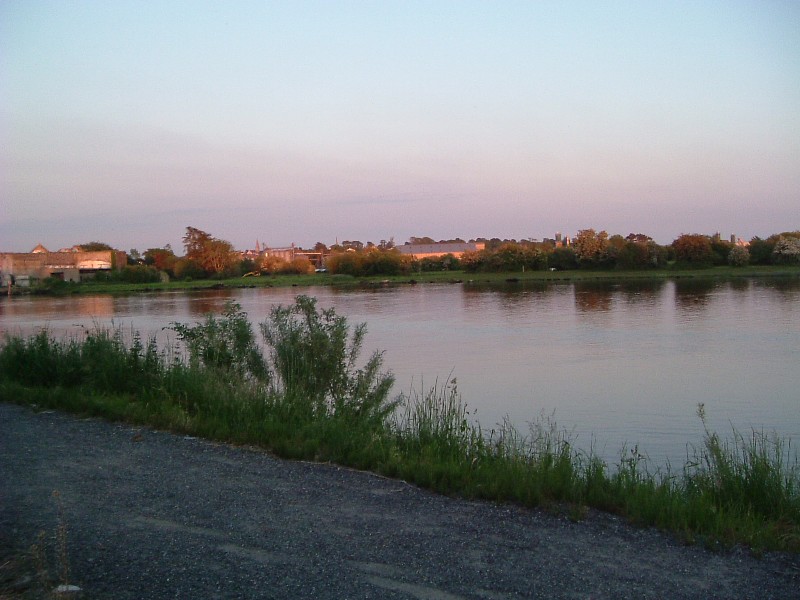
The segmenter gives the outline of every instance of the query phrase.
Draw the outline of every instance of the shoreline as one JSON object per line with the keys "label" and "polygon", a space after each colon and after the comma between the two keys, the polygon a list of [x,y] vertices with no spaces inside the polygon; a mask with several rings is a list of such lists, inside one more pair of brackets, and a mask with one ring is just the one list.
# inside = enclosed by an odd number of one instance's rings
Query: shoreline
{"label": "shoreline", "polygon": [[347,275],[316,274],[308,275],[269,275],[245,278],[241,277],[218,280],[173,281],[159,284],[145,283],[98,283],[88,282],[58,285],[50,289],[30,288],[12,288],[11,294],[0,294],[4,298],[29,295],[58,296],[93,294],[105,294],[116,295],[181,291],[188,292],[222,289],[251,289],[277,287],[339,287],[356,289],[389,286],[442,284],[477,285],[502,285],[553,284],[595,282],[603,283],[624,282],[659,282],[673,280],[714,281],[737,280],[748,278],[771,279],[789,279],[800,278],[800,267],[771,266],[715,267],[704,269],[669,269],[622,271],[583,270],[510,272],[492,273],[469,273],[464,271],[415,273],[402,275],[386,276],[355,277]]}

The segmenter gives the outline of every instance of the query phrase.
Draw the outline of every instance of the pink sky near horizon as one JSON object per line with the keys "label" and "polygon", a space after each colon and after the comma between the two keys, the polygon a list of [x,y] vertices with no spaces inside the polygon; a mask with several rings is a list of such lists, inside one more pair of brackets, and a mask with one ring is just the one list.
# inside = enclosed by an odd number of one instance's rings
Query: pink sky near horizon
{"label": "pink sky near horizon", "polygon": [[259,241],[275,246],[353,239],[406,241],[409,236],[538,239],[589,227],[623,235],[641,231],[666,244],[682,233],[735,234],[747,240],[800,227],[800,4],[774,1],[644,3],[542,2],[244,2],[165,2],[151,5],[125,1],[71,3],[9,0],[0,5],[0,193],[0,251],[28,251],[40,242],[52,249],[98,239],[125,250],[180,244],[187,225],[202,229],[244,250]]}

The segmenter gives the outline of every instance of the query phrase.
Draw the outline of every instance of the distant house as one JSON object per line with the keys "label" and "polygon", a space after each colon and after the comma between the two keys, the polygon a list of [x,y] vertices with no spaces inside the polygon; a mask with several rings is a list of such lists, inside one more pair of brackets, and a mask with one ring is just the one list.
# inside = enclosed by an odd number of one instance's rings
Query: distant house
{"label": "distant house", "polygon": [[38,244],[30,253],[0,253],[0,284],[4,287],[13,284],[24,286],[49,277],[75,282],[92,278],[99,272],[122,268],[127,262],[126,252],[111,250],[85,252],[72,248],[65,251],[49,252],[42,244]]}
{"label": "distant house", "polygon": [[418,244],[406,244],[395,247],[401,254],[419,260],[425,258],[436,258],[448,255],[452,255],[457,258],[461,257],[465,252],[479,251],[485,249],[485,244],[473,242],[457,243],[448,243]]}
{"label": "distant house", "polygon": [[323,267],[325,256],[323,252],[308,251],[297,248],[293,243],[290,247],[275,248],[264,246],[260,255],[266,257],[279,257],[287,262],[291,262],[297,258],[306,258],[317,268]]}

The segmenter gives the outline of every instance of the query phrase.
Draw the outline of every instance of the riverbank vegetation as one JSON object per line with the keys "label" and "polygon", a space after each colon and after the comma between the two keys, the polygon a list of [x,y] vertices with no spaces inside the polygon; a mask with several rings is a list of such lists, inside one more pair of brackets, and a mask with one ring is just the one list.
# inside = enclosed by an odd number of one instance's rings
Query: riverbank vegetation
{"label": "riverbank vegetation", "polygon": [[577,449],[569,435],[546,417],[534,421],[525,433],[506,422],[487,432],[471,420],[453,377],[427,390],[416,390],[391,398],[392,375],[384,370],[381,352],[362,360],[360,352],[366,331],[364,324],[353,328],[332,309],[319,310],[313,298],[298,296],[293,305],[276,307],[256,331],[238,305],[228,305],[222,315],[210,315],[200,324],[174,324],[175,344],[160,349],[154,339],[144,340],[135,332],[92,330],[80,338],[55,339],[45,330],[29,338],[6,338],[0,350],[0,400],[68,411],[170,430],[238,444],[258,445],[286,458],[329,461],[402,479],[442,493],[563,510],[578,519],[591,507],[623,515],[633,523],[670,530],[685,540],[716,544],[745,544],[757,550],[800,550],[800,471],[790,442],[760,431],[723,437],[707,429],[703,447],[695,448],[679,471],[653,469],[635,449],[621,449],[618,463],[609,466],[590,451]]}
{"label": "riverbank vegetation", "polygon": [[[747,242],[697,234],[684,234],[665,247],[643,234],[613,235],[592,229],[580,230],[574,238],[547,240],[507,240],[479,238],[468,244],[459,239],[435,244],[431,238],[412,238],[409,245],[395,246],[392,240],[377,244],[348,241],[329,247],[319,242],[310,250],[292,247],[236,252],[230,243],[188,226],[184,239],[185,256],[176,256],[171,247],[151,248],[142,253],[132,248],[128,255],[128,264],[118,269],[101,270],[83,275],[80,283],[63,281],[63,277],[34,278],[32,286],[9,286],[8,294],[126,293],[144,291],[203,289],[218,287],[263,287],[324,285],[367,286],[397,283],[460,282],[578,281],[592,279],[731,278],[765,276],[800,276],[800,231],[778,233],[765,239],[755,237]],[[442,248],[460,247],[456,254],[441,254]],[[111,247],[93,241],[80,247]]]}
{"label": "riverbank vegetation", "polygon": [[685,280],[709,281],[736,280],[747,278],[800,278],[800,266],[782,265],[740,267],[722,266],[703,269],[617,270],[592,270],[496,272],[434,271],[396,275],[355,276],[348,274],[318,273],[303,275],[282,274],[195,280],[161,280],[157,282],[138,282],[95,280],[79,283],[66,282],[50,278],[31,288],[13,288],[14,295],[27,294],[55,296],[79,294],[127,294],[174,291],[197,291],[215,289],[265,288],[326,286],[348,288],[371,288],[383,286],[426,284],[501,285],[546,285],[552,283],[583,282],[611,282]]}

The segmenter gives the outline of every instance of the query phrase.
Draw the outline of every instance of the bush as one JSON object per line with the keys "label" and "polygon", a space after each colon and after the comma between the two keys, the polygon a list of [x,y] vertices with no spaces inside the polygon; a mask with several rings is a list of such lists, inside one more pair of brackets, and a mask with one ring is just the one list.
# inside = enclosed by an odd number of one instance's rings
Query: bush
{"label": "bush", "polygon": [[382,372],[382,353],[375,351],[362,369],[356,366],[366,332],[365,324],[357,325],[351,336],[345,317],[338,316],[333,309],[318,311],[314,297],[298,296],[294,305],[274,307],[269,320],[261,325],[262,333],[271,350],[271,356],[283,401],[296,414],[305,418],[336,417],[382,427],[388,415],[394,410],[396,403],[388,401],[388,395],[394,382],[394,376]]}
{"label": "bush", "polygon": [[578,261],[576,253],[572,248],[566,247],[559,247],[547,256],[547,265],[551,268],[559,270],[570,270],[578,268]]}
{"label": "bush", "polygon": [[144,265],[125,266],[121,271],[120,278],[121,280],[127,283],[156,283],[160,282],[160,272],[156,268]]}
{"label": "bush", "polygon": [[732,248],[727,257],[728,264],[737,267],[742,267],[748,265],[750,261],[750,252],[745,246],[736,246]]}
{"label": "bush", "polygon": [[751,239],[749,247],[750,259],[753,265],[767,265],[772,264],[772,254],[777,240],[771,237],[766,240],[759,238],[757,236]]}
{"label": "bush", "polygon": [[210,314],[206,318],[205,322],[190,326],[173,322],[172,327],[189,352],[191,366],[200,366],[225,372],[229,372],[240,379],[250,378],[265,381],[269,379],[269,370],[259,347],[247,316],[236,303],[227,303],[222,315],[218,318]]}
{"label": "bush", "polygon": [[207,277],[206,271],[196,262],[189,259],[183,258],[176,261],[173,267],[173,272],[176,278],[185,280],[202,279]]}
{"label": "bush", "polygon": [[711,240],[707,236],[698,234],[684,234],[672,242],[672,246],[675,253],[675,257],[677,261],[688,266],[699,267],[707,267],[711,265],[713,261],[713,253]]}
{"label": "bush", "polygon": [[329,257],[326,264],[328,271],[333,274],[341,274],[355,276],[385,276],[398,275],[410,272],[411,268],[411,260],[404,257],[395,249],[383,250],[374,248],[365,252],[347,251],[334,254]]}
{"label": "bush", "polygon": [[795,237],[785,237],[781,236],[775,244],[772,254],[774,264],[800,264],[800,239]]}
{"label": "bush", "polygon": [[451,271],[458,270],[461,266],[459,259],[452,254],[448,254],[440,257],[426,257],[413,262],[412,270],[420,272],[430,272]]}
{"label": "bush", "polygon": [[315,269],[313,264],[305,257],[298,257],[289,262],[286,262],[280,267],[278,272],[282,274],[301,275],[314,273]]}
{"label": "bush", "polygon": [[333,254],[327,259],[327,269],[332,274],[338,274],[354,276],[358,276],[362,275],[362,254],[352,251],[347,251]]}

